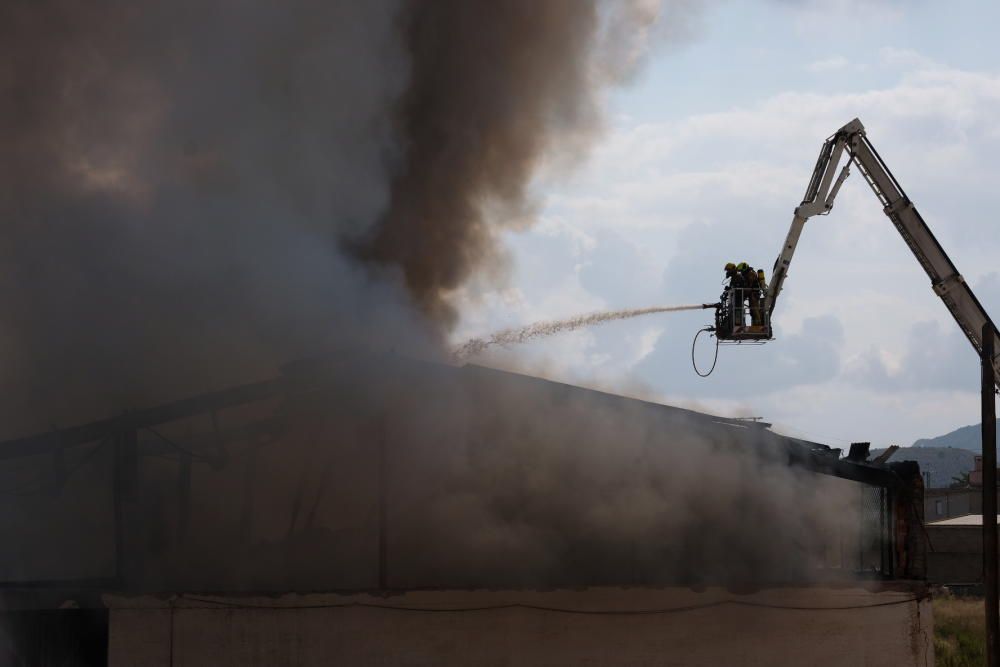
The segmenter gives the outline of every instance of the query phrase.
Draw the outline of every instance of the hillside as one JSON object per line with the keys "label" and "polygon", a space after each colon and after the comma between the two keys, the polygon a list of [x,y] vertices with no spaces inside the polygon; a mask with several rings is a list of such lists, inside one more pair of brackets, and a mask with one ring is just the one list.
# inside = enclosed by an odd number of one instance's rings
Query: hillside
{"label": "hillside", "polygon": [[[952,478],[973,469],[975,453],[967,449],[952,447],[914,446],[902,448],[892,456],[891,461],[900,461],[909,460],[918,462],[923,473],[930,473],[930,488],[936,488],[948,487],[952,483]],[[871,450],[873,458],[884,450]]]}
{"label": "hillside", "polygon": [[[911,460],[919,463],[922,472],[930,474],[930,487],[935,488],[949,487],[953,478],[974,468],[974,457],[981,452],[981,424],[975,424],[962,427],[943,435],[916,440],[911,447],[902,448],[892,457],[893,461]],[[876,456],[885,450],[873,450],[872,457]]]}
{"label": "hillside", "polygon": [[978,454],[981,450],[981,424],[968,425],[943,435],[931,438],[918,439],[912,446],[917,448],[938,447],[946,447],[966,449]]}

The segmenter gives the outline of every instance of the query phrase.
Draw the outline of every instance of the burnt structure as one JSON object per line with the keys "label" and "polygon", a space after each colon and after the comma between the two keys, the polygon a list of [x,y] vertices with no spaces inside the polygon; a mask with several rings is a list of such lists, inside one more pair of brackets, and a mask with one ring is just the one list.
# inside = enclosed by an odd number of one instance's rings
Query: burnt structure
{"label": "burnt structure", "polygon": [[[922,478],[912,463],[889,465],[842,457],[839,449],[776,434],[764,423],[725,418],[491,369],[356,355],[334,360],[292,364],[278,377],[61,430],[0,442],[0,467],[9,490],[3,517],[10,536],[0,554],[5,604],[20,622],[18,637],[35,637],[48,627],[69,628],[44,645],[79,642],[83,626],[94,636],[106,631],[105,596],[190,593],[246,594],[360,592],[391,596],[405,591],[490,588],[514,590],[618,586],[726,586],[734,590],[830,581],[923,579]],[[52,622],[69,600],[76,620]],[[38,651],[29,638],[15,650]]]}

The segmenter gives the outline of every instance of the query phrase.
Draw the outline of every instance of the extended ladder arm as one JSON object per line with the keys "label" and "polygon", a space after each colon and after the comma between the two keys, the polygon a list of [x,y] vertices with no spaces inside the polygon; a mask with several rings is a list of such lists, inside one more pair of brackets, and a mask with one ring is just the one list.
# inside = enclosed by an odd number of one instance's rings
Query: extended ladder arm
{"label": "extended ladder arm", "polygon": [[[854,163],[883,205],[883,210],[895,226],[929,277],[934,291],[942,300],[978,354],[982,354],[982,334],[984,325],[988,325],[994,338],[994,349],[1000,350],[1000,334],[987,313],[932,233],[923,219],[866,136],[864,126],[857,118],[839,130],[825,142],[804,199],[795,210],[791,228],[773,269],[771,282],[765,296],[765,307],[768,314],[772,313],[805,222],[814,215],[825,215],[831,211],[835,197],[848,174],[850,163]],[[845,152],[849,157],[835,182],[833,177]],[[996,377],[1000,378],[999,354],[992,359]]]}

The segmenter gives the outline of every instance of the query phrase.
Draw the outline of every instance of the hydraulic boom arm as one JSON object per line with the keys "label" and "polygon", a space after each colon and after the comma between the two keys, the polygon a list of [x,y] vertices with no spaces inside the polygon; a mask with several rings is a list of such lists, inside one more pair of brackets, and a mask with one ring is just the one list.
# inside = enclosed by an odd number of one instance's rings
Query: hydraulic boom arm
{"label": "hydraulic boom arm", "polygon": [[[883,206],[883,210],[895,226],[929,277],[934,291],[942,300],[978,354],[982,354],[984,325],[988,325],[994,340],[994,349],[1000,350],[1000,333],[984,309],[871,143],[860,120],[854,119],[835,133],[824,144],[802,203],[796,208],[790,230],[773,269],[772,280],[765,293],[765,310],[769,317],[773,311],[804,224],[811,216],[829,214],[839,189],[848,175],[850,163],[855,164]],[[850,156],[834,181],[834,176],[845,153]],[[1000,377],[998,355],[992,359],[996,377]]]}

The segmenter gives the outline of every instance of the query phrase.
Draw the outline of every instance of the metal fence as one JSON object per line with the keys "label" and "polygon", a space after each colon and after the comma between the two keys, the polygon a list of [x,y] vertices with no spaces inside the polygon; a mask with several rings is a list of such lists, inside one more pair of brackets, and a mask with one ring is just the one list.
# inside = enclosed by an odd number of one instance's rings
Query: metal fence
{"label": "metal fence", "polygon": [[892,493],[889,488],[860,484],[859,509],[859,537],[857,553],[857,571],[862,574],[882,578],[891,578],[894,574],[894,523]]}

